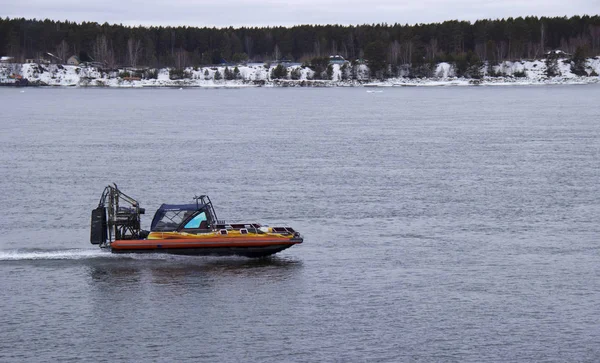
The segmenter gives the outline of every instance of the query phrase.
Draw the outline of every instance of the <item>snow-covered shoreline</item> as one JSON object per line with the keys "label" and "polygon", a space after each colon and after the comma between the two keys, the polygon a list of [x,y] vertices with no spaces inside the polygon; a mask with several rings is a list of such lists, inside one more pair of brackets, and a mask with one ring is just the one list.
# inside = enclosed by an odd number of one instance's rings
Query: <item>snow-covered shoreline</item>
{"label": "snow-covered shoreline", "polygon": [[[236,79],[222,79],[226,72],[233,74],[234,67],[217,66],[205,67],[189,67],[183,70],[184,79],[173,79],[168,68],[159,69],[150,77],[131,77],[131,70],[122,69],[117,71],[105,72],[92,67],[62,65],[14,64],[0,64],[0,83],[14,82],[15,74],[27,80],[30,85],[45,86],[110,87],[130,88],[149,87],[237,88],[244,87],[384,87],[415,86],[492,86],[600,83],[600,57],[586,59],[586,66],[589,76],[578,76],[572,73],[570,63],[566,60],[558,60],[558,76],[546,77],[546,66],[544,60],[522,61],[512,62],[506,61],[494,66],[493,70],[498,76],[491,76],[487,74],[488,67],[484,65],[481,69],[482,77],[478,79],[457,77],[453,64],[443,63],[437,64],[432,77],[426,78],[394,77],[383,80],[369,80],[369,68],[364,65],[357,66],[351,75],[337,64],[334,65],[330,80],[315,80],[313,70],[299,65],[287,66],[288,74],[287,79],[272,79],[272,72],[276,65],[251,64],[237,66]],[[295,79],[290,79],[293,73]]]}

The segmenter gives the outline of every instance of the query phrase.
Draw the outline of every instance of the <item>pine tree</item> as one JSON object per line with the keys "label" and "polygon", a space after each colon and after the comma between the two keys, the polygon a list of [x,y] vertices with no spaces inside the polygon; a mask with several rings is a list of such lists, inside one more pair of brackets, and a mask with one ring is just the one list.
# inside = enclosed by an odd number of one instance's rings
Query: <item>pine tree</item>
{"label": "pine tree", "polygon": [[341,74],[341,79],[344,80],[348,80],[349,76],[349,74],[348,63],[344,63],[340,68]]}
{"label": "pine tree", "polygon": [[310,64],[310,68],[315,72],[314,77],[314,79],[323,79],[326,75],[324,74],[329,64],[329,58],[325,57],[316,57],[311,59]]}
{"label": "pine tree", "polygon": [[383,78],[383,73],[386,67],[386,47],[384,43],[380,41],[370,42],[365,48],[364,51],[364,56],[368,63],[369,69],[371,73],[371,77]]}
{"label": "pine tree", "polygon": [[467,54],[467,60],[469,64],[469,65],[466,76],[475,79],[481,79],[482,75],[481,69],[482,63],[479,57],[476,53],[469,51]]}
{"label": "pine tree", "polygon": [[331,64],[330,63],[327,67],[326,74],[327,72],[327,79],[332,80],[333,80],[334,71],[333,69],[333,65]]}
{"label": "pine tree", "polygon": [[274,79],[286,79],[288,74],[288,71],[286,67],[281,64],[279,64],[272,70],[271,74],[271,78]]}
{"label": "pine tree", "polygon": [[467,58],[466,54],[458,54],[453,57],[454,59],[454,63],[456,75],[459,77],[466,77],[467,75],[467,71],[469,67],[469,62]]}
{"label": "pine tree", "polygon": [[248,55],[245,53],[234,53],[232,57],[232,62],[239,64],[239,63],[243,63],[248,61]]}
{"label": "pine tree", "polygon": [[214,75],[214,80],[221,80],[223,78],[222,75],[219,70],[217,70]]}
{"label": "pine tree", "polygon": [[299,67],[295,67],[290,73],[291,79],[294,80],[299,80],[301,77],[301,68]]}
{"label": "pine tree", "polygon": [[176,80],[181,79],[185,77],[184,70],[180,68],[174,68],[169,70],[169,76],[171,80]]}
{"label": "pine tree", "polygon": [[232,71],[227,67],[225,67],[224,74],[224,78],[227,80],[231,80],[235,79],[234,72]]}
{"label": "pine tree", "polygon": [[586,61],[584,49],[581,47],[577,47],[575,52],[571,60],[571,70],[573,74],[580,76],[587,76],[586,67]]}
{"label": "pine tree", "polygon": [[558,56],[555,52],[551,52],[547,54],[547,57],[545,63],[546,67],[546,71],[545,72],[547,77],[555,77],[560,75],[560,72],[558,68]]}

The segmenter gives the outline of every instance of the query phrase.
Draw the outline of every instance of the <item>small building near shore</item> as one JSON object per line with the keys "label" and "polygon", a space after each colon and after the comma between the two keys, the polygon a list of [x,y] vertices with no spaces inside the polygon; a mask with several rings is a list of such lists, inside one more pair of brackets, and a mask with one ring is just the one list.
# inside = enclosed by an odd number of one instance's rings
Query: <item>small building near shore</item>
{"label": "small building near shore", "polygon": [[559,49],[554,49],[556,50],[552,50],[545,53],[546,58],[547,57],[564,58],[571,57],[571,54],[565,52]]}
{"label": "small building near shore", "polygon": [[74,55],[67,60],[67,64],[70,65],[74,65],[76,66],[80,64],[81,62],[78,56]]}
{"label": "small building near shore", "polygon": [[274,61],[273,60],[272,64],[280,64],[284,66],[288,66],[292,64],[292,61],[288,59],[279,59]]}
{"label": "small building near shore", "polygon": [[347,62],[342,56],[338,55],[333,55],[329,57],[329,63],[332,64],[337,64],[342,65]]}
{"label": "small building near shore", "polygon": [[7,56],[3,56],[1,57],[0,58],[0,63],[13,63],[14,61],[14,57]]}

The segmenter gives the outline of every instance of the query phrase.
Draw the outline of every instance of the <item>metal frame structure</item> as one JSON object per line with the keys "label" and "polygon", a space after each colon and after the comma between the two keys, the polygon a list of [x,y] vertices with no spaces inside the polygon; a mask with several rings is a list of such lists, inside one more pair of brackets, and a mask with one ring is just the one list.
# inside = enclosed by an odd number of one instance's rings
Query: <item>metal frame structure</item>
{"label": "metal frame structure", "polygon": [[116,184],[108,185],[103,192],[98,205],[98,209],[104,208],[107,214],[106,227],[108,232],[105,243],[100,243],[101,247],[108,247],[112,241],[117,240],[137,239],[141,238],[142,232],[140,225],[140,215],[145,213],[145,209],[139,207],[139,202],[119,190]]}
{"label": "metal frame structure", "polygon": [[192,198],[196,201],[196,205],[199,206],[200,204],[208,206],[208,207],[213,218],[215,224],[219,224],[221,222],[219,221],[212,203],[208,195],[201,195],[199,196],[195,196]]}

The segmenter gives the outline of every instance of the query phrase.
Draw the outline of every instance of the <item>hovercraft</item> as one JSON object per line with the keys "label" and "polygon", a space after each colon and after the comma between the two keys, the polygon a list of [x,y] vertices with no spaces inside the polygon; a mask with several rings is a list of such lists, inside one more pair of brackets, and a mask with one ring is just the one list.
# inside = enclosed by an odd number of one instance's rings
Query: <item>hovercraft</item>
{"label": "hovercraft", "polygon": [[162,253],[182,255],[237,255],[249,257],[263,257],[279,252],[303,241],[303,237],[291,227],[274,227],[264,226],[258,223],[228,223],[218,220],[212,203],[208,195],[194,196],[194,204],[162,204],[155,213],[151,225],[150,232],[140,229],[140,216],[146,212],[137,201],[119,190],[116,184],[105,187],[97,208],[92,210],[91,221],[91,243],[116,253]]}

